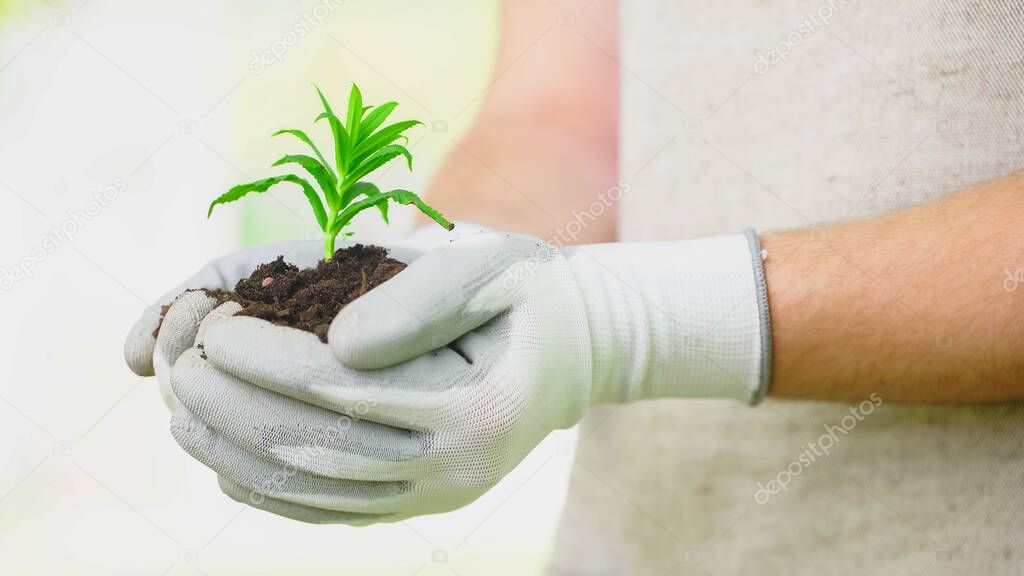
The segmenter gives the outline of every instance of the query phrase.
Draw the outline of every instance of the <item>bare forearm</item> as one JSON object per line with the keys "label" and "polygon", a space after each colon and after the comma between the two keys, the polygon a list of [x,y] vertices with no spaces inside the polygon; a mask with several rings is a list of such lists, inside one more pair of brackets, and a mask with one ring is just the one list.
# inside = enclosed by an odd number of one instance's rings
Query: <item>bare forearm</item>
{"label": "bare forearm", "polygon": [[[545,0],[525,0],[504,2],[501,43],[494,81],[473,127],[455,146],[427,192],[430,202],[452,217],[511,231],[528,233],[549,241],[618,181],[618,72],[614,61],[590,44],[594,41],[610,52],[617,51],[617,14],[615,2],[601,0],[580,15],[577,25],[586,38],[571,28],[553,26],[559,10]],[[607,206],[595,218],[586,217],[581,231],[570,239],[575,242],[612,241],[615,237],[615,206]]]}
{"label": "bare forearm", "polygon": [[875,393],[891,402],[920,403],[956,403],[1024,400],[1024,289],[1010,292],[1004,285],[1007,273],[1024,265],[1024,175],[1018,175],[973,188],[947,199],[890,216],[827,228],[764,235],[762,242],[768,253],[766,264],[773,327],[774,371],[769,394],[780,397],[829,400],[857,400]]}
{"label": "bare forearm", "polygon": [[[478,125],[449,157],[428,191],[429,201],[454,219],[472,221],[498,229],[529,234],[554,242],[576,213],[585,212],[598,193],[614,185],[617,175],[615,154],[575,136],[540,126],[524,126],[493,122]],[[615,236],[614,205],[592,221],[587,217],[584,228],[571,239],[576,242],[612,241]]]}

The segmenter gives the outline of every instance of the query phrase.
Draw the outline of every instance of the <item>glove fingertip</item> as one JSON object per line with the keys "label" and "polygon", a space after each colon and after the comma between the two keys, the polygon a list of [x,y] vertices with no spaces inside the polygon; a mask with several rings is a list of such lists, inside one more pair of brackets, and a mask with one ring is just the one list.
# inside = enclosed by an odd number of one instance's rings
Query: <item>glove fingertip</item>
{"label": "glove fingertip", "polygon": [[476,325],[471,325],[464,329],[458,325],[462,316],[458,300],[435,302],[433,309],[429,308],[426,301],[421,303],[398,299],[379,289],[361,297],[340,312],[332,322],[328,332],[328,345],[335,357],[347,367],[362,370],[382,369],[402,363],[447,345]]}
{"label": "glove fingertip", "polygon": [[243,340],[245,335],[251,324],[260,321],[257,319],[230,315],[205,325],[201,327],[202,331],[201,343],[206,354],[220,360],[232,357],[238,343]]}
{"label": "glove fingertip", "polygon": [[[357,301],[339,313],[331,323],[328,333],[328,345],[335,357],[343,364],[351,368],[366,370],[384,368],[401,360],[392,358],[393,354],[389,354],[388,350],[401,343],[383,339],[378,335],[391,333],[398,338],[399,334],[385,328],[388,323],[386,311],[380,309],[373,319],[373,325],[369,325],[363,320],[368,316],[362,311],[367,308],[372,310],[372,306],[366,306],[364,302]],[[372,300],[372,295],[366,295],[361,299]]]}
{"label": "glove fingertip", "polygon": [[264,371],[280,373],[284,366],[308,357],[323,346],[315,334],[293,328],[278,326],[259,318],[235,315],[222,318],[214,322],[206,328],[202,339],[203,349],[207,359],[216,367],[243,379],[250,380]]}
{"label": "glove fingertip", "polygon": [[156,340],[154,333],[159,323],[159,313],[152,308],[147,308],[142,317],[131,328],[124,342],[123,352],[126,363],[131,371],[141,377],[149,377],[154,375],[153,356]]}
{"label": "glove fingertip", "polygon": [[200,322],[196,336],[195,343],[198,345],[204,345],[207,335],[212,328],[217,325],[232,317],[244,308],[235,301],[228,301],[216,307]]}
{"label": "glove fingertip", "polygon": [[328,332],[328,346],[339,361],[346,365],[353,367],[359,362],[361,354],[356,349],[357,339],[352,337],[358,329],[359,319],[359,313],[350,305],[337,315],[331,323]]}

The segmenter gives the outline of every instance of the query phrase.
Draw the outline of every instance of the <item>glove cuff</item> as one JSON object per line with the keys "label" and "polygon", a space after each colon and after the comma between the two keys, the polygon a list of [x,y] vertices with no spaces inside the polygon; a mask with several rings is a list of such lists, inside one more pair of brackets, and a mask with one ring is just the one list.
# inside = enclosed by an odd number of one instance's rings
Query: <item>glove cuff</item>
{"label": "glove cuff", "polygon": [[770,311],[765,267],[764,262],[767,257],[767,251],[762,249],[758,235],[754,229],[750,228],[743,231],[747,239],[753,271],[755,287],[755,296],[758,312],[760,343],[760,373],[757,387],[749,400],[750,405],[756,405],[763,399],[771,382],[773,352],[773,344]]}
{"label": "glove cuff", "polygon": [[593,245],[566,251],[584,297],[593,348],[594,377],[592,403],[618,403],[657,398],[730,398],[753,404],[761,399],[770,379],[771,331],[762,253],[754,232],[679,242]]}

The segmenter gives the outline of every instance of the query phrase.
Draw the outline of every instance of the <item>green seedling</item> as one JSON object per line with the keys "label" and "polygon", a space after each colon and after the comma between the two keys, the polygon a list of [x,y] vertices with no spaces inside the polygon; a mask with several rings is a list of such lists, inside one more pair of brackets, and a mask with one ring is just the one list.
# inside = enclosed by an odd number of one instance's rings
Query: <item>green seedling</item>
{"label": "green seedling", "polygon": [[364,106],[359,88],[353,83],[348,103],[347,116],[344,121],[335,115],[321,89],[315,87],[324,110],[315,121],[326,120],[329,124],[334,144],[334,167],[328,162],[314,143],[303,131],[293,129],[277,131],[273,136],[290,135],[305,143],[315,155],[286,155],[272,166],[295,164],[305,170],[317,183],[320,193],[304,178],[294,174],[275,176],[235,186],[212,202],[209,207],[208,218],[216,205],[235,201],[250,193],[261,193],[278,184],[287,182],[300,186],[324,235],[324,260],[330,260],[334,253],[336,239],[358,213],[375,206],[387,223],[389,201],[404,205],[411,204],[449,231],[454,227],[443,215],[428,205],[414,192],[398,189],[382,193],[375,184],[362,180],[389,162],[401,156],[405,158],[408,168],[412,171],[412,155],[404,145],[409,140],[403,133],[422,122],[411,120],[398,122],[385,126],[384,122],[398,105],[395,101],[376,106]]}

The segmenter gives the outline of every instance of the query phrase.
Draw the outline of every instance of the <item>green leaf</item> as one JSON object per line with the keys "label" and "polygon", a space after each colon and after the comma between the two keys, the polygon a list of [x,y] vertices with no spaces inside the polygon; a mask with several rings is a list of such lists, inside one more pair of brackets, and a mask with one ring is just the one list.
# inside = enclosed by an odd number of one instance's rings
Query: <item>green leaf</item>
{"label": "green leaf", "polygon": [[[360,196],[365,196],[368,198],[373,198],[381,194],[379,188],[374,184],[370,182],[357,182],[350,187],[345,196],[347,200],[342,206],[347,206],[354,199]],[[383,220],[389,224],[388,205],[387,201],[377,205],[381,213]]]}
{"label": "green leaf", "polygon": [[396,189],[382,195],[391,195],[391,199],[402,205],[414,204],[422,213],[429,217],[447,230],[453,230],[455,225],[444,217],[443,214],[427,204],[416,194],[408,190]]}
{"label": "green leaf", "polygon": [[321,153],[316,145],[312,141],[303,131],[294,129],[288,129],[284,130],[280,130],[271,135],[274,137],[284,134],[288,134],[294,136],[308,145],[312,150],[323,165],[329,169],[330,165]]}
{"label": "green leaf", "polygon": [[392,143],[400,137],[404,131],[418,125],[422,125],[422,122],[410,120],[396,123],[383,128],[359,142],[352,153],[352,163],[357,165],[380,148]]}
{"label": "green leaf", "polygon": [[346,124],[351,142],[358,142],[360,131],[360,123],[363,112],[362,95],[357,85],[353,83],[349,98],[347,122]]}
{"label": "green leaf", "polygon": [[319,87],[314,83],[314,87],[318,95],[324,109],[328,114],[334,114],[326,98]]}
{"label": "green leaf", "polygon": [[341,204],[342,208],[347,207],[355,198],[364,193],[366,189],[365,186],[368,185],[373,186],[379,193],[379,188],[368,182],[358,182],[350,185],[345,189],[341,197]]}
{"label": "green leaf", "polygon": [[324,118],[328,119],[334,140],[335,148],[335,155],[336,167],[339,178],[343,179],[347,166],[347,159],[350,146],[349,139],[344,126],[341,121],[333,112],[326,98],[320,89],[314,85],[321,102],[324,108],[325,112],[318,116],[316,122]]}
{"label": "green leaf", "polygon": [[337,205],[337,181],[334,175],[329,168],[316,159],[305,155],[286,155],[273,164],[274,167],[289,163],[293,163],[298,165],[305,169],[317,182],[321,189],[329,207],[335,208]]}
{"label": "green leaf", "polygon": [[[404,121],[385,126],[385,122],[398,105],[394,102],[388,102],[378,107],[363,104],[359,87],[353,83],[344,120],[335,114],[323,92],[314,85],[324,111],[316,117],[316,122],[327,119],[333,136],[334,160],[333,168],[312,140],[301,130],[280,130],[273,135],[289,134],[307,145],[315,157],[302,154],[285,155],[273,165],[295,164],[302,167],[314,179],[322,192],[322,198],[307,180],[295,174],[277,176],[233,187],[210,204],[208,218],[217,205],[235,201],[250,193],[261,193],[280,183],[287,182],[300,186],[329,242],[325,242],[325,250],[329,249],[334,239],[356,215],[372,206],[377,208],[385,222],[389,221],[390,201],[405,205],[412,204],[439,224],[450,230],[454,225],[410,191],[397,189],[383,194],[376,185],[360,180],[402,155],[412,170],[412,153],[403,145],[409,141],[404,131],[423,123],[416,121]],[[325,258],[331,258],[330,252],[325,252]]]}
{"label": "green leaf", "polygon": [[306,197],[313,210],[317,221],[322,230],[327,230],[327,217],[323,206],[318,195],[310,184],[302,178],[293,174],[287,174],[263,179],[233,187],[210,204],[208,214],[208,219],[216,205],[237,201],[249,193],[262,193],[280,182],[290,182],[301,186]]}
{"label": "green leaf", "polygon": [[317,122],[324,119],[328,119],[334,140],[335,159],[337,170],[338,178],[343,178],[347,168],[347,160],[351,147],[350,141],[347,133],[339,118],[328,112],[323,112],[314,120]]}
{"label": "green leaf", "polygon": [[405,205],[414,204],[419,210],[449,231],[454,228],[454,224],[447,220],[442,214],[425,203],[415,193],[405,190],[397,189],[364,199],[349,206],[337,218],[330,232],[337,235],[351,219],[360,212],[373,206],[392,201]]}
{"label": "green leaf", "polygon": [[412,170],[412,155],[404,146],[391,144],[378,150],[369,156],[346,176],[345,185],[356,182],[389,162],[400,155],[406,158],[409,169]]}
{"label": "green leaf", "polygon": [[388,102],[377,107],[368,115],[362,120],[361,127],[361,135],[371,135],[387,118],[394,110],[398,106],[397,102]]}

